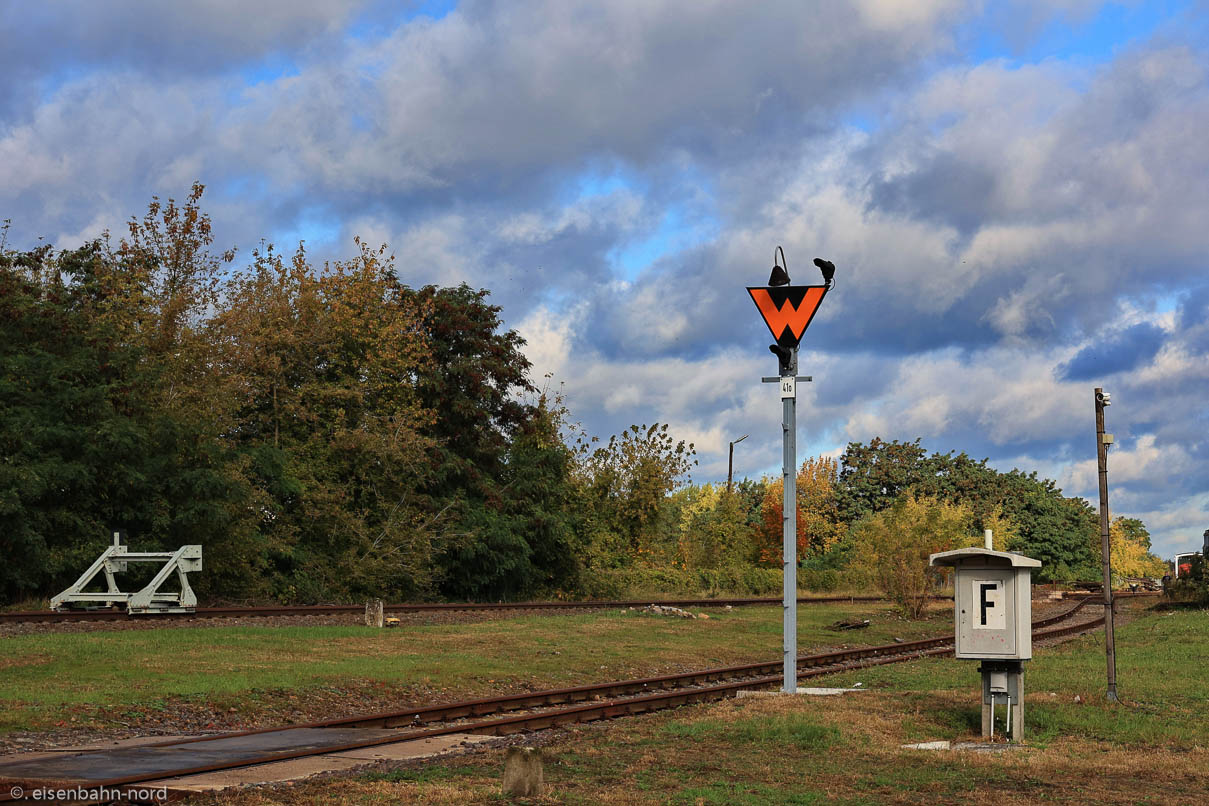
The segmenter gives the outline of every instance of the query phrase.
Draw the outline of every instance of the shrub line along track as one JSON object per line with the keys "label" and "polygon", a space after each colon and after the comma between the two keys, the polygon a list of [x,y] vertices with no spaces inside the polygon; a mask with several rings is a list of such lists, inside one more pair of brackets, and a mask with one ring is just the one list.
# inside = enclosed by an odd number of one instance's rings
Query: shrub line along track
{"label": "shrub line along track", "polygon": [[[67,611],[18,611],[0,612],[0,623],[24,623],[114,620],[177,620],[289,616],[317,616],[364,613],[365,605],[305,605],[298,606],[206,607],[183,613],[151,613],[131,615],[122,610],[106,609]],[[552,601],[479,603],[405,603],[384,605],[385,612],[404,613],[471,611],[605,609],[627,607],[643,607],[651,604],[684,607],[701,607],[781,605],[781,598],[732,598],[728,599],[671,599]],[[824,597],[798,598],[799,604],[886,601],[885,597],[869,596],[836,596]]]}
{"label": "shrub line along track", "polygon": [[[623,681],[526,693],[328,720],[319,722],[170,741],[119,750],[86,752],[76,755],[0,765],[0,801],[12,800],[11,788],[105,789],[130,793],[137,785],[195,774],[368,748],[451,734],[501,735],[647,712],[734,696],[740,690],[781,684],[780,660]],[[798,659],[798,678],[808,678],[856,668],[899,662],[952,652],[953,637],[943,637],[804,656]],[[1045,630],[1072,617],[1093,600],[1085,599],[1065,612],[1033,623],[1034,639],[1049,639],[1086,631],[1103,623],[1103,617]],[[484,715],[562,705],[548,710],[468,722]],[[435,722],[449,723],[435,727],[416,727]],[[384,730],[414,727],[383,735]],[[120,768],[128,774],[111,775]]]}

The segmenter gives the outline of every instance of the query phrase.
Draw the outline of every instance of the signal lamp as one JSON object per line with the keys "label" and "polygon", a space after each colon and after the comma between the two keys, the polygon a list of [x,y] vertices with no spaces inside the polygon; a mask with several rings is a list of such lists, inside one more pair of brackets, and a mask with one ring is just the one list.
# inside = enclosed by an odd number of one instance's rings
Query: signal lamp
{"label": "signal lamp", "polygon": [[[780,286],[789,285],[791,281],[787,273],[787,268],[783,268],[781,264],[786,263],[783,250],[779,245],[774,252],[774,263],[768,284],[770,286]],[[780,261],[777,260],[777,253],[780,252]]]}

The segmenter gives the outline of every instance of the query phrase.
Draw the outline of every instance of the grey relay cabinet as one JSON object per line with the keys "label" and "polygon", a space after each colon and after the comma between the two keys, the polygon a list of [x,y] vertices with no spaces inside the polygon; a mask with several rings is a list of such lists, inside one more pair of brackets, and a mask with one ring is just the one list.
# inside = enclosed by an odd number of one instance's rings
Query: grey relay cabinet
{"label": "grey relay cabinet", "polygon": [[1031,569],[1041,567],[1040,561],[1018,554],[983,548],[965,548],[930,555],[930,565],[954,567],[955,656],[960,658],[981,660],[983,699],[983,736],[994,736],[994,705],[1002,700],[1008,705],[1007,732],[1014,740],[1023,735],[1023,661],[1031,658]]}
{"label": "grey relay cabinet", "polygon": [[966,548],[930,555],[931,566],[950,566],[955,568],[954,590],[956,631],[956,658],[1031,660],[1031,569],[1042,566],[1040,561],[1017,554],[978,548]]}

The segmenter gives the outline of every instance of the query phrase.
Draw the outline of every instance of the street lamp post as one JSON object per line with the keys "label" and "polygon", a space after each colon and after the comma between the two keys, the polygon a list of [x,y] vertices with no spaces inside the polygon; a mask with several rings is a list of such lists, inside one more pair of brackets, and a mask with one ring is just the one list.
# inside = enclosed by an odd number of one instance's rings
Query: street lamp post
{"label": "street lamp post", "polygon": [[1104,409],[1111,404],[1110,394],[1104,392],[1102,388],[1095,388],[1095,413],[1097,437],[1097,454],[1099,497],[1099,515],[1102,546],[1103,595],[1105,626],[1105,640],[1107,675],[1107,699],[1111,702],[1120,702],[1117,691],[1114,616],[1114,603],[1111,582],[1111,554],[1110,521],[1108,504],[1107,455],[1109,447],[1113,442],[1113,435],[1105,433]]}
{"label": "street lamp post", "polygon": [[742,441],[749,436],[746,434],[729,443],[728,479],[727,491],[728,495],[732,493],[733,485],[733,467],[734,445]]}

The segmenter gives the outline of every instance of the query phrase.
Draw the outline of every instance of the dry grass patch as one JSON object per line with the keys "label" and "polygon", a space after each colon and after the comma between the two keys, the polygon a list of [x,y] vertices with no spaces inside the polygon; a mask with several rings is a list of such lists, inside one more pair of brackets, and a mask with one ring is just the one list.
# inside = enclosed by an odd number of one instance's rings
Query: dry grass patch
{"label": "dry grass patch", "polygon": [[8,657],[0,657],[0,671],[33,666],[46,665],[50,663],[53,659],[51,655],[44,653],[33,653]]}

